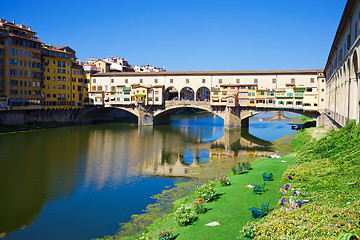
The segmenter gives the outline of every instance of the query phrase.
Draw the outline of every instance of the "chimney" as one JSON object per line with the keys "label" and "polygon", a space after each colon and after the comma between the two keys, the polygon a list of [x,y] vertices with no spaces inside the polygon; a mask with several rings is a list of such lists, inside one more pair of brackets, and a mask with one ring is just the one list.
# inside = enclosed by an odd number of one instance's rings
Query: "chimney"
{"label": "chimney", "polygon": [[13,20],[13,24],[15,24],[15,20]]}

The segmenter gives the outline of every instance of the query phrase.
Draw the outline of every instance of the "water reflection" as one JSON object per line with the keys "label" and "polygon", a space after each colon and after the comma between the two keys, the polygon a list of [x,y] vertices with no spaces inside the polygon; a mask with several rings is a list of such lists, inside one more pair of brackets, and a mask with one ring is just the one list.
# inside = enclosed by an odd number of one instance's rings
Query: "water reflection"
{"label": "water reflection", "polygon": [[[199,115],[191,119],[176,121],[171,125],[139,128],[135,125],[127,124],[111,124],[53,129],[0,136],[0,189],[1,193],[0,204],[0,233],[11,234],[6,239],[47,239],[51,235],[55,239],[70,239],[76,234],[82,240],[114,233],[118,221],[129,221],[131,214],[141,212],[151,201],[150,196],[173,184],[176,177],[184,177],[188,179],[218,175],[228,171],[230,166],[245,156],[262,156],[271,154],[270,143],[251,135],[246,131],[224,131],[222,120],[208,115]],[[93,218],[89,218],[89,209],[80,209],[78,204],[84,205],[93,201],[98,200]],[[48,227],[49,222],[60,225],[64,231],[60,234]],[[58,218],[65,211],[70,212],[68,217]],[[26,225],[26,230],[17,230]],[[81,219],[78,224],[74,219]],[[157,178],[158,175],[167,178]]]}

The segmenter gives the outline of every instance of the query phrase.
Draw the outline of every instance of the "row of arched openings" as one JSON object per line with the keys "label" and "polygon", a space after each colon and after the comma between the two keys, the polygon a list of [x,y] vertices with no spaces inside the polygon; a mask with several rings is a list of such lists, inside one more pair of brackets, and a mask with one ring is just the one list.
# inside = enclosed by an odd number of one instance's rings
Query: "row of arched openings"
{"label": "row of arched openings", "polygon": [[185,87],[180,90],[180,92],[174,87],[168,87],[165,91],[165,100],[186,100],[195,101],[193,100],[200,101],[210,101],[210,89],[206,87],[200,87],[196,92],[190,87]]}

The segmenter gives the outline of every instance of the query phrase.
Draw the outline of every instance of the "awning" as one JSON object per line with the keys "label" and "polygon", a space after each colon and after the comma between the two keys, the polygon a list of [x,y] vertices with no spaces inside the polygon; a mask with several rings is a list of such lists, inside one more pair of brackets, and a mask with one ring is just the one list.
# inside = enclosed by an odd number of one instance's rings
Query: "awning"
{"label": "awning", "polygon": [[9,102],[29,102],[29,99],[9,99]]}

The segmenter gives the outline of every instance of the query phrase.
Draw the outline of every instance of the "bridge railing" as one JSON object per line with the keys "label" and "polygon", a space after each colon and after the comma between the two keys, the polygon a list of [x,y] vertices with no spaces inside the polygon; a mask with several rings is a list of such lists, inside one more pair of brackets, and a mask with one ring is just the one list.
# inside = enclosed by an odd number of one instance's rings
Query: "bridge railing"
{"label": "bridge railing", "polygon": [[210,106],[210,102],[208,101],[197,101],[181,100],[173,100],[169,101],[165,101],[165,105],[166,107],[175,106],[183,105],[202,106]]}

